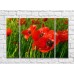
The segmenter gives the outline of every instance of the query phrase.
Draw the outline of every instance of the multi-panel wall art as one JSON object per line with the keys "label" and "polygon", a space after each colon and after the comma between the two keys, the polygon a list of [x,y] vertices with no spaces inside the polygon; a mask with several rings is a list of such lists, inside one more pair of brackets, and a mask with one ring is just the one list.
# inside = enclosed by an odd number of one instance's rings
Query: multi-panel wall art
{"label": "multi-panel wall art", "polygon": [[6,36],[7,36],[6,38],[7,46],[6,50],[7,58],[68,58],[68,18],[7,18],[6,23],[7,21],[6,26]]}

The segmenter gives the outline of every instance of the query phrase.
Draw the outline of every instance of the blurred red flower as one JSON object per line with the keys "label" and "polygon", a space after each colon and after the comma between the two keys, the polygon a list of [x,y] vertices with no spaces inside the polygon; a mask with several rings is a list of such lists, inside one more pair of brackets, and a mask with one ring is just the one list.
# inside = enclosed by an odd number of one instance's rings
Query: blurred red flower
{"label": "blurred red flower", "polygon": [[22,33],[23,34],[25,39],[27,39],[33,34],[36,29],[36,25],[31,25],[27,30],[23,30]]}
{"label": "blurred red flower", "polygon": [[35,30],[35,31],[32,35],[33,40],[36,41],[40,38],[44,36],[43,35],[49,31],[49,28],[47,27],[43,27],[38,30]]}
{"label": "blurred red flower", "polygon": [[39,19],[34,20],[36,19],[32,19],[32,24],[40,24],[40,23]]}
{"label": "blurred red flower", "polygon": [[6,35],[9,36],[12,34],[12,30],[9,28],[7,28]]}
{"label": "blurred red flower", "polygon": [[68,30],[62,30],[64,31],[60,31],[56,32],[58,33],[58,36],[60,40],[60,42],[63,42],[68,40]]}
{"label": "blurred red flower", "polygon": [[11,21],[13,19],[11,18],[7,18]]}
{"label": "blurred red flower", "polygon": [[43,18],[43,20],[45,23],[48,19],[49,18]]}
{"label": "blurred red flower", "polygon": [[67,18],[64,22],[64,24],[68,25],[68,20]]}
{"label": "blurred red flower", "polygon": [[20,18],[20,25],[26,24],[26,19],[24,18]]}
{"label": "blurred red flower", "polygon": [[36,42],[35,40],[32,46],[34,50],[34,47],[37,47],[39,51],[45,53],[51,50],[53,50],[54,46],[54,30],[51,30],[47,32],[42,36],[44,37],[39,38]]}

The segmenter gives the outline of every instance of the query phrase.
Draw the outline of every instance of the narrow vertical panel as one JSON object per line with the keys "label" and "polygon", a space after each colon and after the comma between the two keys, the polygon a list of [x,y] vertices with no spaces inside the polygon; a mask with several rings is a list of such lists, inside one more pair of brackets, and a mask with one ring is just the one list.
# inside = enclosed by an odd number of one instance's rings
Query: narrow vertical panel
{"label": "narrow vertical panel", "polygon": [[68,18],[57,18],[56,21],[56,58],[68,58]]}
{"label": "narrow vertical panel", "polygon": [[54,18],[20,18],[20,54],[21,58],[54,58]]}
{"label": "narrow vertical panel", "polygon": [[6,51],[7,55],[7,58],[19,58],[19,19],[17,18],[7,18],[6,21],[7,22],[6,25],[6,39],[7,49],[7,53]]}

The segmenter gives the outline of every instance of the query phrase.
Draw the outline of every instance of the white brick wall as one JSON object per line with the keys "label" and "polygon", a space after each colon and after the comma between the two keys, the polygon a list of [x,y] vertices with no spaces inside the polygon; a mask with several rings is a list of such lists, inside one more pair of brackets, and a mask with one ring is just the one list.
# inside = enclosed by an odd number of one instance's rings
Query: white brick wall
{"label": "white brick wall", "polygon": [[[25,10],[21,11],[20,10],[16,11],[12,11],[6,10],[8,11],[4,10],[6,11],[3,10],[1,11],[0,12],[0,63],[74,63],[74,11],[50,11],[52,10],[46,11],[43,10],[39,11],[23,11]],[[9,17],[13,18],[16,17],[14,18],[25,17],[30,17],[28,18],[32,17],[36,17],[34,18],[38,17],[36,18],[41,17],[58,17],[56,18],[61,17],[69,18],[69,50],[68,48],[69,52],[69,58],[67,59],[55,59],[57,58],[52,59],[48,58],[50,59],[20,59],[22,58],[16,59],[7,59],[6,56],[6,34],[5,36],[6,32],[6,23],[5,25],[6,22],[6,18]]]}

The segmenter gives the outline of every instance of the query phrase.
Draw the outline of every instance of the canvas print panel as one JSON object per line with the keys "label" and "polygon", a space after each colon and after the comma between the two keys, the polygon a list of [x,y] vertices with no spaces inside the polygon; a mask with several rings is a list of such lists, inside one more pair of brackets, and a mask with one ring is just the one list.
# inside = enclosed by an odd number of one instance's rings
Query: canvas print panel
{"label": "canvas print panel", "polygon": [[20,54],[21,58],[54,58],[54,18],[20,18]]}
{"label": "canvas print panel", "polygon": [[7,18],[6,21],[7,22],[6,25],[6,35],[7,41],[6,39],[7,49],[7,58],[19,58],[19,19],[17,18]]}
{"label": "canvas print panel", "polygon": [[56,39],[56,46],[57,44],[56,49],[56,58],[68,58],[68,18],[57,18],[56,21],[56,34],[57,32]]}

